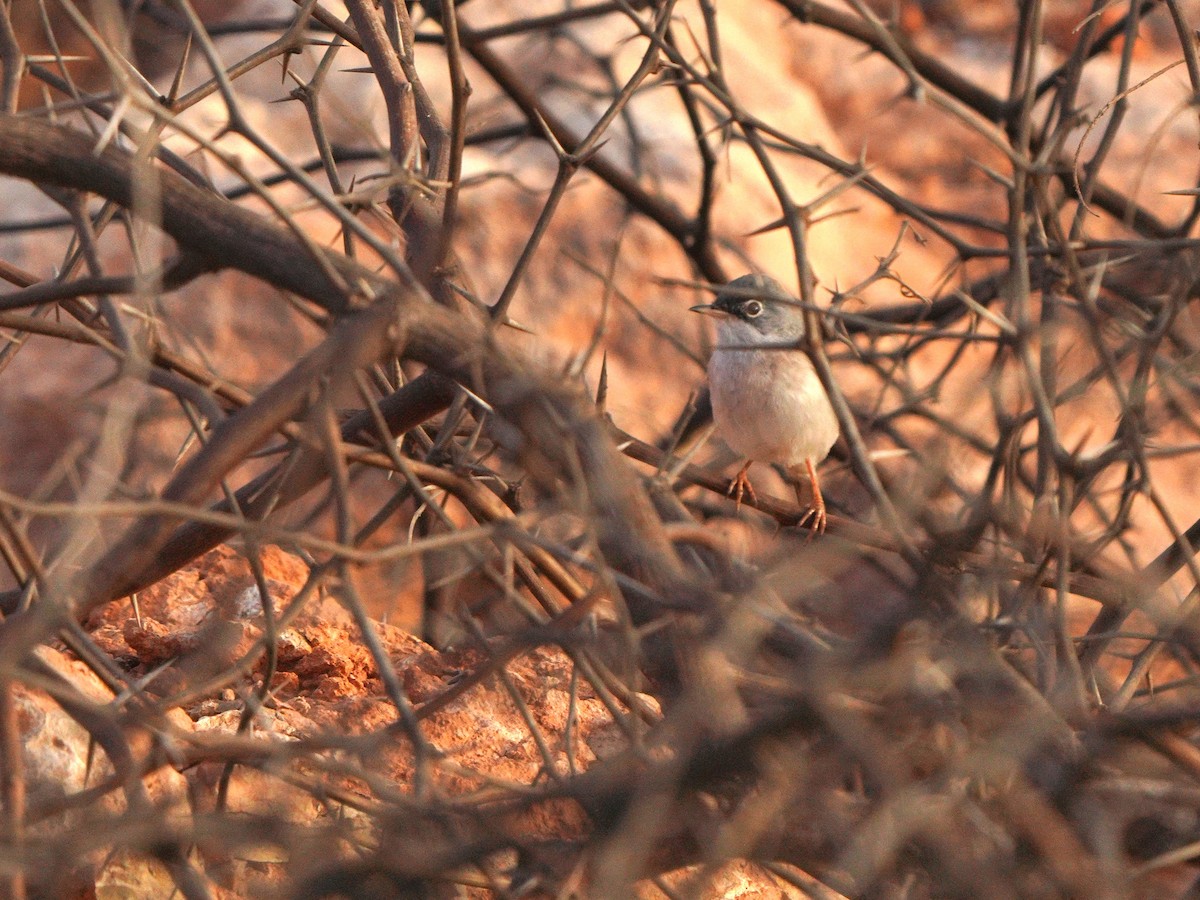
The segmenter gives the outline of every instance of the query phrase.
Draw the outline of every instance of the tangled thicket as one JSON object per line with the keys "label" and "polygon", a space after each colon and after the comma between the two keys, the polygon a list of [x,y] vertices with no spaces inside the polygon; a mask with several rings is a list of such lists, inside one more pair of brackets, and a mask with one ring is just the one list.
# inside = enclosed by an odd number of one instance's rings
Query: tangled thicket
{"label": "tangled thicket", "polygon": [[[996,27],[954,39],[909,4],[788,0],[498,4],[423,2],[100,3],[0,3],[0,174],[7,176],[0,300],[0,393],[6,414],[0,548],[9,589],[0,598],[0,879],[8,896],[98,892],[140,866],[190,898],[276,891],[279,896],[711,896],[770,885],[803,896],[1165,896],[1187,890],[1200,837],[1196,458],[1197,113],[1196,9],[1182,2],[1021,3]],[[831,463],[829,533],[810,541],[769,485],[740,513],[724,496],[729,474],[670,426],[680,385],[700,384],[701,333],[683,318],[688,301],[752,267],[788,280],[827,333],[806,347],[833,396],[844,433]],[[216,602],[186,635],[171,621],[186,598],[240,558],[254,603]],[[361,572],[382,563],[421,609],[405,620],[430,646],[385,622]],[[31,737],[55,716],[78,736],[79,780],[52,771]],[[232,354],[205,322],[220,304],[259,311]],[[842,120],[832,134],[789,107],[807,79]],[[280,547],[303,562],[292,585],[274,574]],[[37,440],[61,404],[59,414],[70,441]],[[320,643],[335,632],[352,638],[340,655]],[[183,773],[185,799],[160,782]]]}

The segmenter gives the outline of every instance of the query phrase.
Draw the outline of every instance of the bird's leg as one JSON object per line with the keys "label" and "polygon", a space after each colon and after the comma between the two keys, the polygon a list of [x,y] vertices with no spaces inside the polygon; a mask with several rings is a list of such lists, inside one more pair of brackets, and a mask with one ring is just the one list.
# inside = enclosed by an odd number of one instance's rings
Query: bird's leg
{"label": "bird's leg", "polygon": [[726,493],[735,499],[735,508],[739,513],[743,496],[748,493],[753,502],[757,504],[757,496],[746,474],[754,461],[748,460],[731,481]]}
{"label": "bird's leg", "polygon": [[815,534],[823,534],[826,528],[827,520],[826,508],[815,468],[811,459],[806,459],[805,463],[808,479],[811,485],[812,499],[811,503],[804,498],[799,481],[795,482],[795,491],[798,504],[806,510],[797,522],[797,527],[802,527],[807,524],[810,528],[809,539]]}

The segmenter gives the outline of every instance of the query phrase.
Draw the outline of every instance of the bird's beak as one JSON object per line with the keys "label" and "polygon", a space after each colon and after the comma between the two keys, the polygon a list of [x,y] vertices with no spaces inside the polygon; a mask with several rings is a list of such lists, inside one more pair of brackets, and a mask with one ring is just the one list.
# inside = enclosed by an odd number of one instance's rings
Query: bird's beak
{"label": "bird's beak", "polygon": [[703,304],[690,307],[690,311],[699,313],[710,316],[722,318],[726,317],[730,314],[725,310],[717,307],[713,304]]}

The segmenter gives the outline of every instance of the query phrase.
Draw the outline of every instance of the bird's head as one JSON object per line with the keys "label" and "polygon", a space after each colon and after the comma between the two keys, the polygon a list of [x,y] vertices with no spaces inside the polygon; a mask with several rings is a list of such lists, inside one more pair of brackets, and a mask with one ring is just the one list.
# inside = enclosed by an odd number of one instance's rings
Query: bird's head
{"label": "bird's head", "polygon": [[765,344],[786,346],[798,343],[804,337],[805,327],[803,310],[783,289],[779,283],[765,275],[748,274],[733,280],[718,292],[713,303],[694,306],[690,310],[718,318],[718,344],[732,347]]}

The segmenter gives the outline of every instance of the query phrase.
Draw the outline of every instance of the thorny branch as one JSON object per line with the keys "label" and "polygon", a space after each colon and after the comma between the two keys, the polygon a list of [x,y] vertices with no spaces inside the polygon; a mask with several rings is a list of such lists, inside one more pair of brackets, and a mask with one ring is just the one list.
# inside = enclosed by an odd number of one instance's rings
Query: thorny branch
{"label": "thorny branch", "polygon": [[[1160,871],[1189,864],[1195,845],[1200,509],[1177,489],[1200,447],[1196,376],[1197,162],[1182,174],[1171,156],[1195,151],[1193,9],[1181,2],[1092,3],[1063,28],[1043,3],[1018,4],[999,89],[978,76],[932,22],[890,21],[888,3],[602,2],[541,13],[438,3],[296,1],[291,19],[213,21],[184,1],[97,19],[50,1],[0,5],[0,174],[54,204],[10,217],[0,262],[3,397],[103,354],[95,407],[40,471],[0,489],[0,877],[7,896],[64,888],[51,860],[107,858],[118,849],[157,862],[186,897],[238,883],[228,862],[251,845],[275,850],[295,897],[456,883],[480,890],[626,897],[666,872],[697,889],[728,859],[750,860],[817,895],[1152,894]],[[842,419],[830,533],[809,545],[790,527],[800,511],[763,493],[738,518],[724,497],[727,477],[683,427],[642,434],[654,400],[699,377],[683,299],[748,267],[788,276],[810,320],[810,353]],[[264,618],[228,648],[214,631],[158,636],[173,652],[147,663],[155,621],[128,620],[122,657],[98,621],[225,542],[246,556]],[[386,717],[269,738],[304,670],[284,650],[325,593],[343,605]],[[260,374],[245,379],[191,316],[226,284],[253,285],[271,320],[304,335],[295,348],[247,337]],[[59,794],[41,792],[21,731],[29,698],[43,698],[98,747],[104,764]],[[534,769],[524,782],[475,763],[439,726],[483,696],[501,698]],[[809,89],[771,54],[776,46],[870,73],[879,89],[829,80],[813,107],[853,100],[860,112],[838,120],[842,149],[772,96]],[[422,651],[411,651],[371,612],[358,567],[416,561]],[[309,823],[267,809],[236,810],[238,777],[251,774],[333,812]],[[181,818],[147,793],[152,773],[186,771],[197,796],[207,764],[220,770],[212,803]],[[277,609],[263,559],[269,542],[299,554],[308,576]],[[51,661],[51,646],[66,648],[113,696],[100,701]],[[168,422],[183,448],[151,475],[152,421]],[[941,162],[915,178],[900,150],[936,133]],[[301,141],[261,111],[262,80],[294,110]],[[203,732],[192,725],[222,701],[238,712],[235,730]],[[601,760],[581,749],[601,718],[620,745]],[[33,222],[50,226],[56,260],[32,253]],[[821,240],[838,227],[857,258],[847,265]],[[1152,140],[1132,112],[1162,96]],[[1180,62],[1191,93],[1175,97],[1162,74]],[[743,46],[750,15],[762,46]]]}

